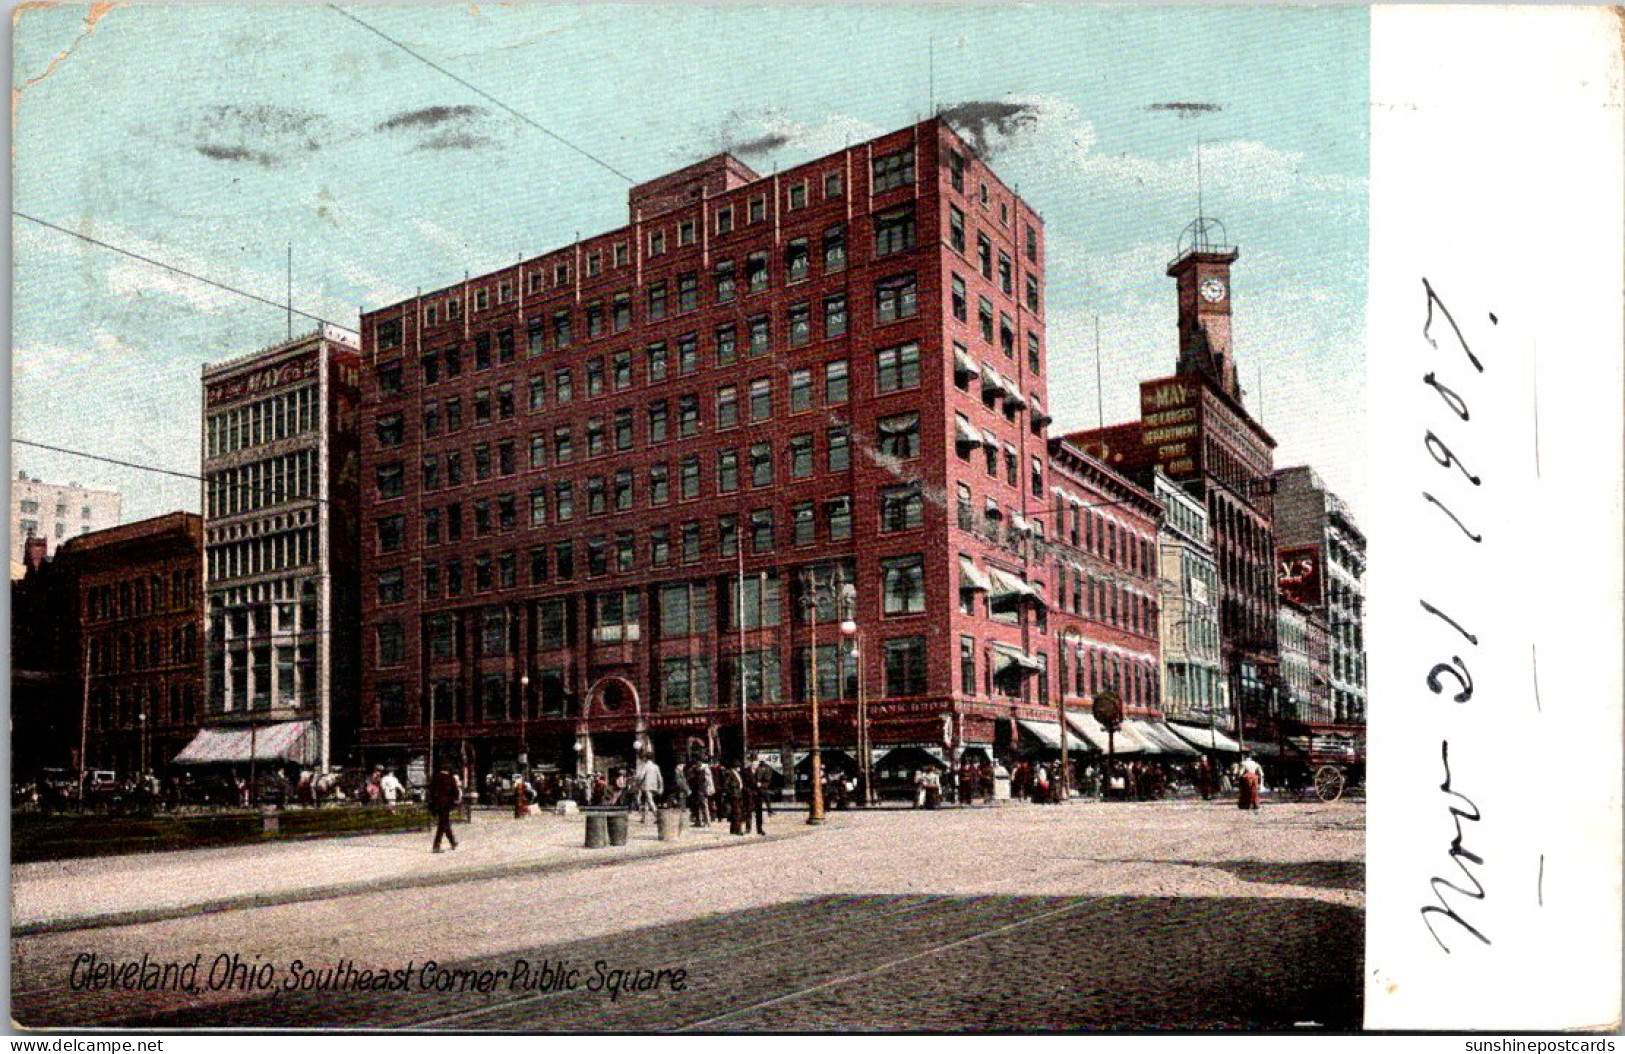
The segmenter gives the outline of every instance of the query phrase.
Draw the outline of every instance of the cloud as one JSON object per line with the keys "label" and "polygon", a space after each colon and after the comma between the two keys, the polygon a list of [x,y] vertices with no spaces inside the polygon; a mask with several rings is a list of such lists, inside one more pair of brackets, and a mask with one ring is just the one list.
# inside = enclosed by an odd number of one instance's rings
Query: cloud
{"label": "cloud", "polygon": [[991,159],[1034,128],[1040,118],[1040,108],[1033,102],[1009,101],[977,101],[956,103],[940,111],[940,116],[968,140],[974,152],[984,159]]}
{"label": "cloud", "polygon": [[436,105],[398,113],[377,124],[376,130],[382,132],[435,127],[450,121],[464,121],[484,116],[488,112],[482,107],[465,104],[453,106]]}
{"label": "cloud", "polygon": [[727,113],[716,127],[697,130],[693,140],[706,145],[705,157],[726,152],[744,161],[763,159],[782,150],[810,156],[834,152],[882,134],[884,130],[847,114],[831,113],[813,125],[797,121],[774,107],[753,110],[734,110]]}
{"label": "cloud", "polygon": [[277,167],[297,158],[317,152],[332,144],[341,135],[330,119],[319,113],[266,104],[219,104],[197,108],[176,120],[174,134],[181,143],[207,158],[228,163],[247,162],[266,167]]}
{"label": "cloud", "polygon": [[436,133],[419,141],[413,150],[473,150],[491,146],[499,146],[498,141],[488,136],[462,131],[447,130]]}

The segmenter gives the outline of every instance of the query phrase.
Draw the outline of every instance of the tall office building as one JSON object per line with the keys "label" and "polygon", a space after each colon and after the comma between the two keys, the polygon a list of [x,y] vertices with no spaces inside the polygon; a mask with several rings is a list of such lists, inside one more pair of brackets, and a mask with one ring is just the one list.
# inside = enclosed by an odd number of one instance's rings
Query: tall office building
{"label": "tall office building", "polygon": [[356,621],[357,386],[359,359],[354,336],[325,325],[321,330],[203,369],[204,585],[207,615],[207,725],[181,758],[189,762],[259,761],[330,767],[341,760],[335,747],[353,741],[357,705],[354,663],[337,657],[352,655]]}
{"label": "tall office building", "polygon": [[1366,712],[1366,679],[1363,628],[1363,578],[1365,563],[1365,538],[1346,502],[1330,491],[1315,471],[1306,465],[1277,470],[1275,503],[1278,556],[1278,582],[1281,593],[1317,613],[1324,621],[1329,640],[1330,710],[1322,719],[1337,725],[1363,725]]}
{"label": "tall office building", "polygon": [[117,525],[121,520],[122,496],[115,491],[86,487],[77,483],[59,484],[46,482],[19,471],[11,482],[10,508],[12,577],[19,577],[25,562],[25,547],[28,538],[44,539],[47,555],[53,554],[59,545],[68,539]]}
{"label": "tall office building", "polygon": [[1155,501],[1081,450],[1052,450],[1047,435],[1043,223],[945,123],[934,119],[767,177],[729,156],[716,157],[631,189],[629,225],[363,316],[362,749],[395,762],[441,748],[483,773],[523,756],[566,771],[599,767],[650,748],[665,762],[691,752],[763,749],[785,757],[809,744],[815,690],[824,744],[855,746],[861,715],[874,748],[933,752],[943,759],[1015,747],[1034,729],[1062,726],[1055,704],[1111,677],[1144,715],[1156,713]]}

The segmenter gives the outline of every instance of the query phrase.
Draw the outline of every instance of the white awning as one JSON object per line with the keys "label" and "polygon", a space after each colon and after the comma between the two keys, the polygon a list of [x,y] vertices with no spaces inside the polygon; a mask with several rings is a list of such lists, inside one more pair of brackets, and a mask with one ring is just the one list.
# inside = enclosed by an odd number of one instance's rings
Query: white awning
{"label": "white awning", "polygon": [[956,372],[969,375],[974,375],[980,373],[980,368],[977,362],[967,351],[956,347],[954,353],[954,367]]}
{"label": "white awning", "polygon": [[984,364],[981,368],[981,378],[984,389],[995,394],[1001,394],[1006,390],[1003,377],[991,367]]}
{"label": "white awning", "polygon": [[1028,399],[1029,411],[1032,420],[1041,427],[1048,425],[1053,421],[1053,417],[1047,413],[1041,401],[1034,395],[1030,395]]}
{"label": "white awning", "polygon": [[1190,757],[1198,756],[1199,752],[1170,730],[1160,723],[1152,721],[1135,722],[1135,730],[1155,746],[1159,748],[1159,753]]}
{"label": "white awning", "polygon": [[991,592],[993,588],[991,580],[967,557],[961,556],[959,562],[962,578],[962,584],[961,588],[965,588],[963,582],[968,581],[971,589],[982,592]]}
{"label": "white awning", "polygon": [[1234,739],[1214,729],[1173,722],[1169,722],[1168,727],[1180,737],[1201,750],[1234,753],[1241,753],[1241,747]]}
{"label": "white awning", "polygon": [[1033,531],[1031,523],[1018,513],[1012,513],[1012,525],[1013,529],[1020,533],[1029,534]]}
{"label": "white awning", "polygon": [[1149,731],[1147,722],[1136,719],[1125,719],[1118,733],[1119,743],[1125,738],[1130,738],[1138,744],[1141,752],[1151,754],[1167,753]]}
{"label": "white awning", "polygon": [[1119,731],[1114,738],[1109,736],[1105,729],[1095,718],[1091,712],[1068,710],[1067,715],[1068,722],[1074,731],[1080,734],[1090,745],[1103,754],[1110,749],[1113,754],[1131,754],[1144,752],[1137,740]]}
{"label": "white awning", "polygon": [[315,764],[315,746],[310,735],[314,722],[308,721],[283,722],[259,726],[200,729],[194,738],[172,761],[177,764],[244,763],[252,761],[283,761],[306,765]]}
{"label": "white awning", "polygon": [[1030,584],[1018,577],[991,566],[987,571],[994,587],[993,596],[998,597],[1013,595],[1029,597],[1035,599],[1041,599],[1037,593]]}
{"label": "white awning", "polygon": [[1036,672],[1042,668],[1039,662],[1025,652],[1013,646],[995,642],[993,646],[996,659],[995,674],[1001,674],[1015,668],[1025,673]]}
{"label": "white awning", "polygon": [[1019,408],[1027,407],[1027,400],[1019,391],[1018,385],[1006,378],[1006,393],[1004,399],[1007,406],[1013,405]]}
{"label": "white awning", "polygon": [[970,446],[981,446],[983,441],[981,435],[963,418],[955,417],[956,439],[959,444]]}
{"label": "white awning", "polygon": [[1046,747],[1057,750],[1061,749],[1060,724],[1052,722],[1019,719],[1020,726],[1036,738]]}
{"label": "white awning", "polygon": [[917,430],[919,423],[919,413],[910,413],[890,419],[877,422],[877,432],[886,436],[905,434]]}

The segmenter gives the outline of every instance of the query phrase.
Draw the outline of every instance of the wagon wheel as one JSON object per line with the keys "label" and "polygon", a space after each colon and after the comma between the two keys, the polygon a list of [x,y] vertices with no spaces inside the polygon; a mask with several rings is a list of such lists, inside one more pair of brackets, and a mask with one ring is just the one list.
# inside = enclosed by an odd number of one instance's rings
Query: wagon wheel
{"label": "wagon wheel", "polygon": [[1337,766],[1323,765],[1315,773],[1314,780],[1316,792],[1322,802],[1334,802],[1342,796],[1346,782],[1343,772]]}

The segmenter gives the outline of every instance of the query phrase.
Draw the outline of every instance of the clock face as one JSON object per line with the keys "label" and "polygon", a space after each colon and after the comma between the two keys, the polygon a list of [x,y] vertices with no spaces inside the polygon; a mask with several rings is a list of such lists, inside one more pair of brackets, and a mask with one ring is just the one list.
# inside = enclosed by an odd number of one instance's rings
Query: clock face
{"label": "clock face", "polygon": [[1222,301],[1227,294],[1226,285],[1222,279],[1215,277],[1209,277],[1200,284],[1200,292],[1204,300],[1214,303]]}

